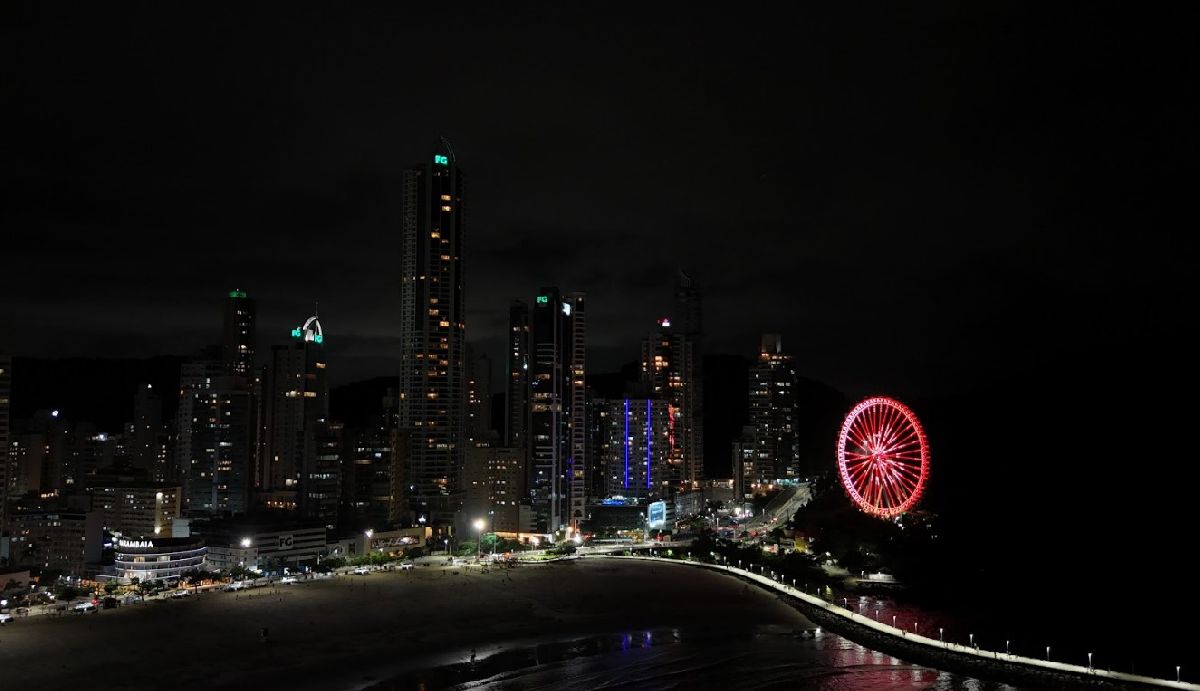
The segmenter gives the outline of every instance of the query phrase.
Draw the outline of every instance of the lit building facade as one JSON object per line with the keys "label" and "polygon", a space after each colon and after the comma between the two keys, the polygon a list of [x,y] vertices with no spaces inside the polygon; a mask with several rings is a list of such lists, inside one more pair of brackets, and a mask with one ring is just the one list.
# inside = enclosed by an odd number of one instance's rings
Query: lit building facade
{"label": "lit building facade", "polygon": [[171,535],[172,520],[183,516],[182,486],[145,482],[106,482],[100,481],[92,487],[92,508],[101,513],[104,529],[127,538],[149,538],[158,536],[167,537]]}
{"label": "lit building facade", "polygon": [[402,197],[401,310],[401,363],[399,401],[399,428],[409,442],[406,479],[411,512],[415,521],[438,525],[454,525],[458,507],[465,441],[465,280],[463,263],[464,211],[463,174],[448,143],[445,139],[427,163],[404,172]]}
{"label": "lit building facade", "polygon": [[16,511],[10,518],[11,541],[10,550],[14,564],[59,569],[68,575],[83,578],[94,576],[98,572],[102,551],[102,514],[96,511]]}
{"label": "lit building facade", "polygon": [[595,452],[601,460],[606,482],[606,498],[621,498],[631,503],[643,503],[665,496],[670,490],[670,405],[663,399],[621,399],[600,399],[594,402],[594,407],[598,431]]}
{"label": "lit building facade", "polygon": [[530,378],[529,376],[528,487],[535,532],[549,534],[562,530],[574,533],[586,516],[588,426],[586,402],[586,342],[585,299],[583,293],[560,294],[557,288],[541,289],[535,300],[532,317]]}
{"label": "lit building facade", "polygon": [[466,450],[464,513],[465,522],[468,526],[477,518],[484,518],[487,524],[486,531],[510,534],[518,534],[529,532],[529,526],[522,525],[520,505],[524,497],[524,449],[501,447],[473,447]]}
{"label": "lit building facade", "polygon": [[170,480],[181,480],[185,490],[185,510],[191,515],[216,515],[244,513],[248,508],[254,426],[253,409],[250,393],[238,378],[227,374],[219,361],[203,360],[182,365],[180,403],[177,415],[177,433],[174,465],[177,469]]}
{"label": "lit building facade", "polygon": [[253,376],[255,352],[255,331],[256,309],[255,301],[249,297],[245,291],[234,289],[229,292],[225,302],[223,328],[222,351],[222,360],[228,373],[248,380]]}
{"label": "lit building facade", "polygon": [[668,474],[672,491],[696,488],[703,476],[704,459],[703,424],[702,341],[703,337],[701,297],[693,279],[681,271],[676,281],[675,298],[676,317],[659,319],[655,330],[642,342],[641,371],[643,388],[648,395],[665,400],[670,408],[670,443]]}
{"label": "lit building facade", "polygon": [[776,334],[763,335],[759,356],[749,373],[749,424],[753,429],[753,454],[746,475],[751,491],[763,486],[770,486],[781,480],[796,480],[799,473],[799,449],[796,431],[796,399],[797,377],[791,356],[783,353],[781,337]]}
{"label": "lit building facade", "polygon": [[525,448],[527,444],[527,436],[529,408],[530,344],[530,318],[528,304],[520,300],[511,302],[509,310],[509,330],[508,334],[506,410],[505,445],[511,448]]}
{"label": "lit building facade", "polygon": [[315,315],[291,331],[290,343],[273,346],[270,380],[270,401],[267,424],[270,436],[267,448],[266,486],[259,499],[271,509],[297,510],[304,518],[331,523],[336,522],[341,462],[341,426],[330,423],[327,372],[324,350],[325,336],[320,321]]}
{"label": "lit building facade", "polygon": [[207,548],[202,538],[190,537],[177,538],[167,537],[156,537],[147,539],[119,539],[115,546],[115,558],[112,573],[121,583],[130,583],[135,578],[141,583],[180,577],[190,570],[207,570]]}

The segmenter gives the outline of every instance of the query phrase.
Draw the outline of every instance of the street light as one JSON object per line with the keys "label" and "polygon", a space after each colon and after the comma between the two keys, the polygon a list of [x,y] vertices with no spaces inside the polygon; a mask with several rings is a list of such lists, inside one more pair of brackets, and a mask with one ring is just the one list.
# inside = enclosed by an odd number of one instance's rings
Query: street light
{"label": "street light", "polygon": [[1006,655],[1011,654],[1010,651],[1010,641],[1006,639]]}
{"label": "street light", "polygon": [[449,554],[449,538],[446,538],[442,541],[444,541],[445,549],[448,556]]}
{"label": "street light", "polygon": [[480,546],[482,529],[484,528],[485,524],[484,520],[481,518],[475,520],[473,524],[477,534],[477,554],[476,559],[478,562],[480,555]]}
{"label": "street light", "polygon": [[943,642],[944,644],[943,632],[943,628],[939,626],[939,641]]}
{"label": "street light", "polygon": [[969,637],[970,645],[973,649],[974,646],[973,639],[973,634],[969,634]]}
{"label": "street light", "polygon": [[1046,660],[1049,661],[1050,659],[1050,653],[1051,647],[1047,645],[1046,650]]}
{"label": "street light", "polygon": [[897,616],[895,615],[893,615],[893,626],[895,629],[897,621]]}
{"label": "street light", "polygon": [[1093,655],[1090,651],[1088,654],[1088,667],[1089,671],[1091,671],[1093,667],[1093,661],[1092,663]]}

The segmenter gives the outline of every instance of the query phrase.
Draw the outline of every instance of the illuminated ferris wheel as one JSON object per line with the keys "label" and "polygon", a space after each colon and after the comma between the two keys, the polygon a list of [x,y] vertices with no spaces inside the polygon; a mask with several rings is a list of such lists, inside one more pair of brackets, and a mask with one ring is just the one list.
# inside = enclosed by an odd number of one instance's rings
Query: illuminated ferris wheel
{"label": "illuminated ferris wheel", "polygon": [[839,435],[837,451],[839,474],[845,491],[862,511],[881,518],[890,518],[908,511],[916,504],[925,488],[929,470],[929,448],[924,431],[915,415],[907,406],[890,397],[872,397],[857,404],[846,417]]}

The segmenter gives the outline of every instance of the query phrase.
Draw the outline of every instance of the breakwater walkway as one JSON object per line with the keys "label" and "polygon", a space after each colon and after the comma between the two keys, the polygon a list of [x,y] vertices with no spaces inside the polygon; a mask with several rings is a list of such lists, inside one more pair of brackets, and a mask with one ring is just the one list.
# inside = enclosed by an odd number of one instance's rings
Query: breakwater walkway
{"label": "breakwater walkway", "polygon": [[1018,686],[1060,689],[1176,689],[1200,691],[1200,685],[1031,658],[941,641],[880,622],[806,593],[770,575],[736,567],[690,560],[643,556],[594,555],[603,558],[650,561],[724,572],[776,592],[816,624],[855,642],[913,663],[975,677],[991,679]]}

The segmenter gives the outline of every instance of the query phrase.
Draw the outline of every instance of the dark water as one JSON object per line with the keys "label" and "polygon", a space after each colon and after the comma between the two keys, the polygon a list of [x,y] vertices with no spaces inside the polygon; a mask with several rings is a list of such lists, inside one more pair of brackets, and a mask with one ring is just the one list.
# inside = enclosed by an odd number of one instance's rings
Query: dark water
{"label": "dark water", "polygon": [[1000,690],[1014,687],[959,676],[905,663],[893,657],[863,647],[838,636],[820,631],[797,631],[776,627],[760,627],[749,630],[723,630],[717,625],[703,629],[662,629],[627,632],[529,645],[480,653],[473,664],[468,651],[460,661],[407,673],[372,687],[374,691],[409,689],[698,689],[793,689],[798,687],[833,690],[953,689]]}

